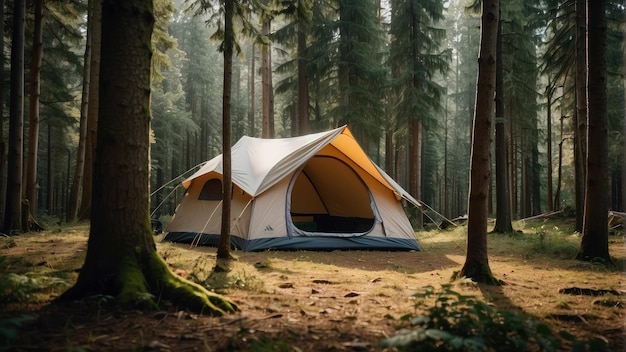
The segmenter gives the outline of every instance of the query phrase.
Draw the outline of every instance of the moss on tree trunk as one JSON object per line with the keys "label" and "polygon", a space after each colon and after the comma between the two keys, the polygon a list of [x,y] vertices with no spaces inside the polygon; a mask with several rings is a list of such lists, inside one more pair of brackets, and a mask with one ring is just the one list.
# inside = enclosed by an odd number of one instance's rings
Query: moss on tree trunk
{"label": "moss on tree trunk", "polygon": [[208,314],[219,315],[236,310],[236,306],[223,297],[212,293],[200,286],[185,280],[172,273],[164,261],[158,256],[151,229],[149,215],[150,94],[151,38],[153,23],[152,0],[121,1],[117,0],[104,0],[102,6],[102,39],[99,119],[92,199],[90,235],[85,263],[74,286],[58,298],[62,301],[75,300],[95,295],[106,295],[114,297],[121,307],[156,307],[158,302],[168,300],[181,307]]}

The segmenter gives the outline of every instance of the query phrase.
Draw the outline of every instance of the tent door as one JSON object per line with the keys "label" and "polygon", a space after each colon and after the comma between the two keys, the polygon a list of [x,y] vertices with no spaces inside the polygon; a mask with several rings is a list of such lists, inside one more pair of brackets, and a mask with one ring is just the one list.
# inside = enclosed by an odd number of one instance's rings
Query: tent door
{"label": "tent door", "polygon": [[350,237],[361,236],[371,232],[379,217],[371,192],[356,171],[345,162],[337,157],[316,155],[294,174],[288,187],[286,213],[288,236],[309,236]]}

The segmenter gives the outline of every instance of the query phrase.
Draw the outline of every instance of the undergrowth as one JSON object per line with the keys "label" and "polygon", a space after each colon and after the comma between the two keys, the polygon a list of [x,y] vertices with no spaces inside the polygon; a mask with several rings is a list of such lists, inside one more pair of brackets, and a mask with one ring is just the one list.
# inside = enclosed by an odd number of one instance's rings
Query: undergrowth
{"label": "undergrowth", "polygon": [[61,288],[66,288],[70,286],[66,281],[60,278],[47,276],[38,276],[30,274],[23,275],[9,272],[6,269],[6,257],[0,257],[0,268],[2,268],[2,272],[0,272],[0,306],[10,303],[27,302],[38,301],[34,298],[38,294],[44,294],[52,292]]}
{"label": "undergrowth", "polygon": [[[45,297],[41,299],[36,299],[35,296],[39,294],[45,294],[56,290],[60,287],[65,288],[70,285],[63,280],[55,277],[42,276],[38,277],[18,274],[7,272],[7,267],[6,258],[0,256],[0,295],[0,308],[12,303],[19,303],[41,301],[45,301]],[[22,314],[17,316],[0,318],[0,345],[5,345],[8,341],[17,337],[18,332],[24,325],[37,319],[32,315],[28,314]]]}
{"label": "undergrowth", "polygon": [[494,351],[560,351],[565,350],[577,352],[591,351],[598,352],[608,350],[604,340],[596,339],[586,341],[578,340],[570,334],[564,331],[556,333],[547,325],[518,312],[501,310],[472,296],[464,295],[453,290],[451,284],[445,284],[438,292],[431,286],[426,286],[424,292],[414,294],[416,313],[404,315],[401,319],[410,323],[411,328],[400,329],[396,335],[380,341],[381,348],[393,347],[401,351],[469,351],[473,352]]}

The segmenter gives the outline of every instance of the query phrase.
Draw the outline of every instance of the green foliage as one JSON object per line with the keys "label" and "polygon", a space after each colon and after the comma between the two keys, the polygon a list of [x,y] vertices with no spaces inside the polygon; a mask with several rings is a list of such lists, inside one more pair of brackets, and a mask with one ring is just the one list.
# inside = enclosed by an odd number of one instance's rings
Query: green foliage
{"label": "green foliage", "polygon": [[[436,292],[432,286],[426,286],[424,293],[418,293],[413,296],[416,300],[415,307],[417,314],[407,314],[402,319],[410,322],[413,328],[400,330],[397,334],[380,342],[380,347],[394,347],[401,351],[417,350],[425,351],[557,351],[565,348],[580,351],[606,351],[606,345],[599,341],[580,341],[565,332],[555,335],[548,325],[517,312],[501,310],[472,296],[464,295],[453,290],[450,284],[442,286],[441,291]],[[567,347],[561,344],[567,341]]]}
{"label": "green foliage", "polygon": [[212,291],[220,293],[225,293],[230,290],[235,289],[251,291],[258,291],[263,289],[263,282],[256,276],[243,271],[239,272],[231,272],[227,265],[221,264],[212,269],[209,268],[209,262],[203,259],[198,259],[188,274],[188,279]]}
{"label": "green foliage", "polygon": [[41,288],[40,283],[36,279],[25,276],[12,273],[8,273],[0,275],[0,303],[19,302],[23,302],[29,299],[34,291],[35,292]]}
{"label": "green foliage", "polygon": [[0,273],[0,306],[9,303],[31,301],[34,294],[42,292],[58,286],[68,287],[70,284],[59,278],[43,276],[38,278],[12,273],[6,273],[5,257],[0,257],[0,266],[5,272]]}

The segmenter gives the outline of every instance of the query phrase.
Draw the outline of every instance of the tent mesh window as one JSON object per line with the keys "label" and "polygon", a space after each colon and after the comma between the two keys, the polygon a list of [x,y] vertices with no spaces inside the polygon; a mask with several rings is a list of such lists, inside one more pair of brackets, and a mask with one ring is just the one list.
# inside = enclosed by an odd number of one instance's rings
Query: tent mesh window
{"label": "tent mesh window", "polygon": [[221,180],[217,179],[209,179],[204,185],[199,195],[198,200],[222,200],[223,193],[222,192],[222,184]]}

